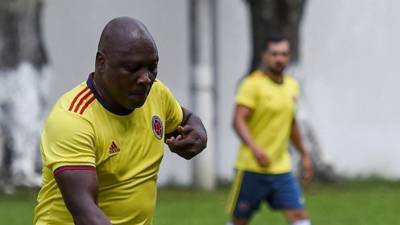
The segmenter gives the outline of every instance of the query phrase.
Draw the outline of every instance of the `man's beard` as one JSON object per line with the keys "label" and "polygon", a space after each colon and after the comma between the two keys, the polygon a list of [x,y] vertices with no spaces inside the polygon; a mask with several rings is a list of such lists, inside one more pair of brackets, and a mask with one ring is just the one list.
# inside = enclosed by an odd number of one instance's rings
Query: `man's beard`
{"label": "man's beard", "polygon": [[282,75],[284,70],[285,70],[286,67],[282,65],[283,66],[270,67],[269,70],[275,75]]}

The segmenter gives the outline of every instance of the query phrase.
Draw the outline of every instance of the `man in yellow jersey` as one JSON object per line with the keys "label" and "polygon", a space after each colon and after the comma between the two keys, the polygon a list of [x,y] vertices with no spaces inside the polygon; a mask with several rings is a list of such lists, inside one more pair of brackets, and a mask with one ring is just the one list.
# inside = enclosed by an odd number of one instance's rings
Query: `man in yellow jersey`
{"label": "man in yellow jersey", "polygon": [[300,155],[303,168],[303,180],[308,183],[312,177],[312,168],[310,156],[304,148],[295,117],[296,106],[299,90],[297,81],[283,72],[289,61],[290,48],[288,40],[282,36],[277,35],[267,40],[262,56],[262,67],[249,75],[242,80],[236,98],[236,104],[233,123],[235,130],[242,142],[235,167],[237,171],[232,187],[228,204],[228,210],[232,217],[230,225],[247,225],[254,212],[258,209],[261,202],[266,201],[272,209],[281,210],[290,224],[295,225],[310,225],[306,210],[304,208],[301,191],[297,182],[291,173],[291,161],[288,149],[288,143],[290,138]]}
{"label": "man in yellow jersey", "polygon": [[112,20],[106,25],[101,35],[96,56],[94,73],[90,74],[87,80],[62,96],[55,105],[48,118],[42,133],[41,142],[41,153],[43,164],[42,187],[39,193],[34,222],[35,225],[151,225],[156,201],[156,182],[165,142],[173,152],[188,160],[205,149],[207,140],[206,132],[199,118],[181,106],[165,85],[157,79],[158,51],[155,43],[148,30],[140,21],[127,17],[121,17]]}

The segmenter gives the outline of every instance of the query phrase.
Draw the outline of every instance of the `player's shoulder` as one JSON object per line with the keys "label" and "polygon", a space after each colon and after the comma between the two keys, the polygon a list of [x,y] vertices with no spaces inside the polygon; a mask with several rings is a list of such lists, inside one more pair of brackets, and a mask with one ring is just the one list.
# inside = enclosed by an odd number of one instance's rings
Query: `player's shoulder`
{"label": "player's shoulder", "polygon": [[87,84],[86,82],[83,82],[78,85],[67,92],[59,98],[55,106],[57,108],[61,111],[73,113],[80,116],[83,116],[86,111],[88,111],[91,105],[94,101],[96,98],[94,93],[91,89]]}
{"label": "player's shoulder", "polygon": [[157,79],[156,79],[153,84],[152,89],[153,91],[153,89],[158,92],[160,92],[168,90],[168,88],[161,80]]}
{"label": "player's shoulder", "polygon": [[288,82],[297,83],[299,82],[297,80],[293,75],[289,74],[285,74],[285,82],[287,79]]}
{"label": "player's shoulder", "polygon": [[240,83],[242,84],[240,85],[246,85],[257,86],[257,85],[261,83],[259,82],[265,79],[265,77],[262,71],[260,70],[255,70],[242,79]]}
{"label": "player's shoulder", "polygon": [[[45,122],[42,130],[41,137],[42,144],[49,146],[58,142],[59,143],[68,146],[74,145],[78,142],[84,143],[88,137],[92,140],[94,140],[95,132],[95,123],[92,121],[74,112],[69,111],[62,107],[61,107],[60,100],[53,108],[49,114]],[[46,148],[46,152],[50,149]]]}
{"label": "player's shoulder", "polygon": [[298,80],[296,78],[289,74],[286,74],[285,77],[285,81],[284,81],[287,85],[294,86],[298,86],[299,84],[298,85]]}
{"label": "player's shoulder", "polygon": [[262,79],[265,79],[265,75],[263,71],[261,70],[256,70],[252,72],[246,76],[244,80],[252,81],[256,82]]}
{"label": "player's shoulder", "polygon": [[51,111],[48,117],[48,122],[63,122],[64,125],[67,121],[71,123],[71,120],[78,120],[76,121],[88,120],[85,115],[90,109],[91,104],[95,99],[94,93],[92,91],[84,81],[78,85],[65,93],[59,98],[54,106]]}
{"label": "player's shoulder", "polygon": [[162,100],[166,99],[163,97],[166,95],[170,95],[172,94],[170,90],[163,82],[158,79],[156,79],[153,84],[152,87],[151,92],[149,97],[152,99]]}
{"label": "player's shoulder", "polygon": [[61,105],[59,101],[53,108],[50,112],[45,122],[44,127],[44,131],[48,133],[52,133],[57,132],[67,135],[83,131],[94,130],[93,122],[89,119],[77,113],[66,110]]}

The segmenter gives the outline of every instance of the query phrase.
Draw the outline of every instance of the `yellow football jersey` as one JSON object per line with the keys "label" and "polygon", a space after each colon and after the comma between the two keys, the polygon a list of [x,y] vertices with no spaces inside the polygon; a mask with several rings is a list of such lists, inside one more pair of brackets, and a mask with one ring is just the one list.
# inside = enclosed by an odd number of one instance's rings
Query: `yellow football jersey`
{"label": "yellow football jersey", "polygon": [[156,185],[157,175],[164,150],[164,135],[174,131],[183,120],[183,113],[180,105],[165,85],[158,80],[155,81],[144,105],[132,112],[112,111],[95,90],[91,74],[88,81],[79,85],[61,97],[51,111],[43,129],[41,139],[41,153],[43,165],[42,186],[38,196],[38,203],[35,210],[34,225],[73,225],[72,217],[66,207],[53,175],[70,166],[70,169],[83,167],[96,169],[98,178],[98,204],[113,225],[151,225],[156,201]]}
{"label": "yellow football jersey", "polygon": [[285,75],[284,80],[282,84],[278,84],[274,82],[261,70],[257,70],[244,79],[241,83],[236,98],[236,104],[242,105],[252,109],[252,113],[246,122],[250,132],[256,143],[263,149],[270,159],[270,164],[266,167],[259,166],[250,149],[246,145],[242,143],[239,152],[236,163],[236,169],[245,170],[256,172],[276,174],[289,172],[291,169],[291,161],[288,149],[288,145],[291,129],[293,119],[296,108],[296,103],[299,92],[298,82],[292,77]]}

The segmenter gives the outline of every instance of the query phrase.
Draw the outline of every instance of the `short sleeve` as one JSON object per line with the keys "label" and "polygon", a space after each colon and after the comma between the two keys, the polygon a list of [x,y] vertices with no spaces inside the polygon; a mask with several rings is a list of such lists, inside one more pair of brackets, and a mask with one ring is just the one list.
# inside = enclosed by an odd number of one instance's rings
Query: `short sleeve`
{"label": "short sleeve", "polygon": [[175,97],[168,88],[164,84],[160,84],[161,86],[165,110],[166,115],[165,118],[165,133],[167,134],[172,132],[176,130],[178,126],[182,123],[183,119],[183,112],[181,106]]}
{"label": "short sleeve", "polygon": [[235,101],[236,101],[236,104],[244,105],[245,106],[251,108],[249,109],[254,109],[256,105],[256,102],[257,98],[255,84],[254,80],[249,78],[245,78],[241,83],[239,86]]}
{"label": "short sleeve", "polygon": [[293,78],[290,79],[291,83],[290,87],[291,93],[292,97],[293,95],[294,105],[294,111],[295,115],[297,113],[299,100],[300,90],[299,83]]}
{"label": "short sleeve", "polygon": [[43,161],[44,165],[53,171],[63,166],[95,166],[95,138],[94,131],[91,123],[84,118],[69,112],[62,111],[58,112],[56,110],[51,113],[46,123],[41,136],[41,148]]}
{"label": "short sleeve", "polygon": [[294,95],[297,97],[301,96],[300,95],[300,89],[299,84],[295,79],[294,82],[294,88],[293,86],[294,91]]}

